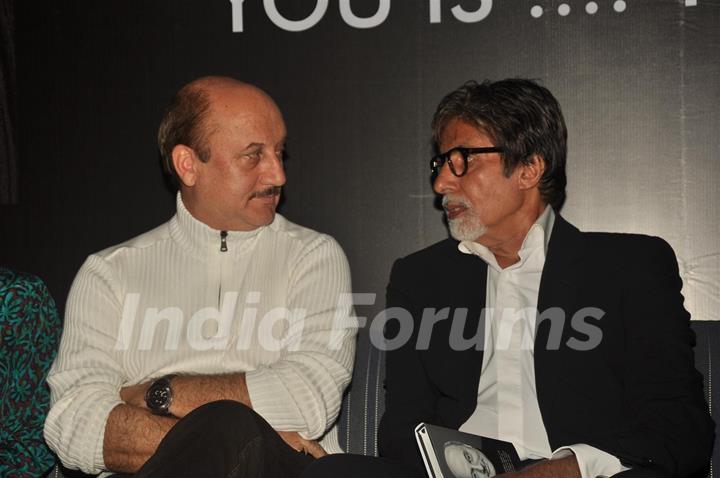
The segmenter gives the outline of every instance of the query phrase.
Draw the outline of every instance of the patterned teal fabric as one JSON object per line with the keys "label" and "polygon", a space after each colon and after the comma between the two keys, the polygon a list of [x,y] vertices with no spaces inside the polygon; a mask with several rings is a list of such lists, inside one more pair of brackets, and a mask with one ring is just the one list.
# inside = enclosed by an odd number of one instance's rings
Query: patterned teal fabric
{"label": "patterned teal fabric", "polygon": [[51,468],[55,460],[43,439],[43,423],[49,407],[49,391],[45,379],[56,353],[61,331],[61,323],[53,300],[43,282],[37,277],[0,268],[0,477],[39,477]]}

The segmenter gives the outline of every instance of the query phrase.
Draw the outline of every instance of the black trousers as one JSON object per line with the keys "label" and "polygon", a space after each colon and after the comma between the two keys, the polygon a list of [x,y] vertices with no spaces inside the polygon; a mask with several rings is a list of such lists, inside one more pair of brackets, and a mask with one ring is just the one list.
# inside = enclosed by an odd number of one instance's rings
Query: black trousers
{"label": "black trousers", "polygon": [[[399,461],[387,458],[358,455],[341,455],[329,455],[313,462],[303,471],[302,478],[427,478],[427,471],[416,469]],[[641,468],[635,468],[614,475],[615,478],[670,478],[669,474],[657,469]],[[521,467],[534,463],[539,460],[526,460]]]}
{"label": "black trousers", "polygon": [[302,478],[427,478],[426,470],[418,470],[399,461],[387,458],[346,454],[335,454],[326,456],[310,464],[303,472]]}
{"label": "black trousers", "polygon": [[316,460],[310,456],[296,451],[286,444],[264,419],[248,407],[233,401],[218,401],[201,406],[179,421],[168,433],[159,445],[156,452],[132,478],[178,478],[183,477],[202,478],[298,478],[307,465]]}

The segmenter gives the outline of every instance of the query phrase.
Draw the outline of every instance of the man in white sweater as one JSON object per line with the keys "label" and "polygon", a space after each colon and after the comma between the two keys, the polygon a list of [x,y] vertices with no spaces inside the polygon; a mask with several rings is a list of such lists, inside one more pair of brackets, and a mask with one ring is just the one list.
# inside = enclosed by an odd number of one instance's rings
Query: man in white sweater
{"label": "man in white sweater", "polygon": [[294,224],[274,212],[285,180],[283,159],[286,131],[282,115],[272,99],[258,88],[229,78],[205,77],[181,88],[162,120],[158,136],[164,167],[179,186],[176,215],[168,222],[140,236],[90,256],[78,272],[68,299],[60,351],[49,377],[53,404],[45,425],[45,438],[66,467],[90,473],[130,474],[137,477],[190,476],[298,476],[308,462],[326,452],[316,439],[331,451],[337,440],[332,426],[338,416],[342,393],[351,378],[356,329],[349,300],[351,274],[342,249],[332,238]]}

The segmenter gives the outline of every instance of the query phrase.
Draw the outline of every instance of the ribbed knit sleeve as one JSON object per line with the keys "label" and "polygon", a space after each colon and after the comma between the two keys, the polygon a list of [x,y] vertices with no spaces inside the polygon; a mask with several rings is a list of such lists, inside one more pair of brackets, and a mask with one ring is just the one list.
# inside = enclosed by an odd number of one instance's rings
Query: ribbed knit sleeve
{"label": "ribbed knit sleeve", "polygon": [[351,290],[349,266],[341,248],[332,238],[323,235],[308,244],[290,273],[288,292],[288,309],[305,311],[289,329],[293,331],[284,343],[281,359],[273,364],[261,366],[245,375],[253,408],[277,430],[297,431],[306,438],[316,439],[328,430],[338,416],[343,390],[350,381],[355,349],[355,335],[357,328],[350,301],[341,301],[342,294],[349,294]]}
{"label": "ribbed knit sleeve", "polygon": [[102,447],[106,420],[111,410],[121,402],[118,392],[124,380],[122,370],[113,353],[116,340],[118,325],[116,321],[121,315],[120,301],[114,287],[115,282],[109,269],[103,260],[96,256],[90,256],[80,270],[72,286],[67,305],[62,339],[59,353],[48,378],[51,389],[52,407],[47,418],[44,431],[47,442],[67,467],[79,469],[86,473],[96,474],[104,470],[103,451]]}

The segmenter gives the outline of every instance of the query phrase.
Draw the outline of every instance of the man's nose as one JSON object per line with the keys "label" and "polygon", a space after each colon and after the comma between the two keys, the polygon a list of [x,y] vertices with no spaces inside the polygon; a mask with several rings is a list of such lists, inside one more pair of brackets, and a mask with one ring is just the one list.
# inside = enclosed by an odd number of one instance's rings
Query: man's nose
{"label": "man's nose", "polygon": [[286,177],[285,173],[282,153],[272,155],[264,175],[264,182],[270,185],[277,186],[283,186],[286,182]]}
{"label": "man's nose", "polygon": [[433,190],[438,194],[444,195],[450,192],[456,191],[457,186],[457,182],[459,178],[454,175],[450,169],[449,164],[446,162],[440,169],[433,183]]}

